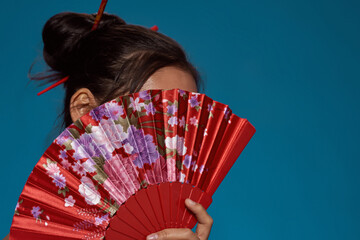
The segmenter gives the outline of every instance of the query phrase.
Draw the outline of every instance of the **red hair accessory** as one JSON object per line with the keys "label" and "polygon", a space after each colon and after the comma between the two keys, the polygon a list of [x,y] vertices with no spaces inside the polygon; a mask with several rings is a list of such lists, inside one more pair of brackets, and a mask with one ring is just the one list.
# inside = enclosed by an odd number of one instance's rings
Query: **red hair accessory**
{"label": "red hair accessory", "polygon": [[[104,11],[106,5],[108,0],[102,0],[100,7],[97,14],[92,28],[91,31],[95,30],[98,26]],[[44,93],[67,81],[69,77],[70,76],[66,76],[50,86],[43,90],[37,94],[39,96]],[[154,31],[158,31],[158,28],[155,24],[154,26],[150,28],[150,29]]]}

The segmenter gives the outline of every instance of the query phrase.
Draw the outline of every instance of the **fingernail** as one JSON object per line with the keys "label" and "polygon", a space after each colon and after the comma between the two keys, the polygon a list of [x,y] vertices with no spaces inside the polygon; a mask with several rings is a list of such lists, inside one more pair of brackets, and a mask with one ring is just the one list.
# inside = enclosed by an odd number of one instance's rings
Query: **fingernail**
{"label": "fingernail", "polygon": [[155,233],[156,234],[152,234],[147,236],[147,240],[153,240],[158,239],[158,235]]}
{"label": "fingernail", "polygon": [[194,200],[189,199],[187,200],[190,205],[195,205],[197,203],[193,201]]}

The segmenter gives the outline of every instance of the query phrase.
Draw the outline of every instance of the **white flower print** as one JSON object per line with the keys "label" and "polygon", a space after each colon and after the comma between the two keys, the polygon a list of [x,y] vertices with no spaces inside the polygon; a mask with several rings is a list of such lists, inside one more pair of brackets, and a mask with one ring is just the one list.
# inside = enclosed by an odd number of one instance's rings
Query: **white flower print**
{"label": "white flower print", "polygon": [[72,195],[68,196],[70,197],[65,198],[65,207],[73,207],[75,202],[76,202]]}
{"label": "white flower print", "polygon": [[87,177],[82,177],[81,180],[82,184],[79,185],[79,193],[85,198],[86,202],[90,205],[95,205],[99,203],[101,198],[100,194],[99,193],[96,189],[91,179]]}

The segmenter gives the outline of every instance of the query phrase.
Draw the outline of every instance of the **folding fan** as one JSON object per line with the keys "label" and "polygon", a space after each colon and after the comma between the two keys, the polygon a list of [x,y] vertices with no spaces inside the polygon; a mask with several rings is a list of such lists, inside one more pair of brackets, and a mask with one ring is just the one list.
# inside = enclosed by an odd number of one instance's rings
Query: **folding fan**
{"label": "folding fan", "polygon": [[170,90],[149,90],[118,97],[94,109],[66,128],[52,143],[42,156],[31,173],[19,198],[10,232],[10,239],[145,239],[147,235],[165,228],[193,228],[197,219],[185,208],[184,201],[187,197],[200,203],[206,208],[210,205],[212,196],[217,188],[255,132],[254,128],[248,121],[233,114],[227,105],[215,101],[203,94],[174,89]]}

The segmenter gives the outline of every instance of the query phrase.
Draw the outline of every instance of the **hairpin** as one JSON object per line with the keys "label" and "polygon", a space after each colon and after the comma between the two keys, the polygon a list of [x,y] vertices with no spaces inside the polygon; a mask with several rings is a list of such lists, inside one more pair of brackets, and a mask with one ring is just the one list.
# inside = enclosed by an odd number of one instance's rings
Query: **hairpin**
{"label": "hairpin", "polygon": [[[102,0],[102,1],[97,14],[92,28],[91,31],[95,30],[98,26],[104,11],[106,5],[108,0]],[[44,93],[67,81],[69,78],[69,76],[66,76],[45,89],[41,91],[37,94],[39,96]],[[150,28],[150,29],[154,31],[158,31],[158,27],[156,25]]]}

